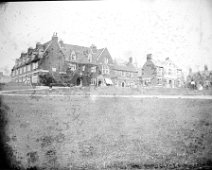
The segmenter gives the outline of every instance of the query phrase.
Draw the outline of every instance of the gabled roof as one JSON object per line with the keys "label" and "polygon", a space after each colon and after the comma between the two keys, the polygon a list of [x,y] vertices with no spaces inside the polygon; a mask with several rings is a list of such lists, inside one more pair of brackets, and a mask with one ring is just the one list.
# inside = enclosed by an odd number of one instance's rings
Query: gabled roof
{"label": "gabled roof", "polygon": [[[77,45],[65,44],[62,42],[58,42],[58,44],[60,48],[66,59],[68,59],[72,52],[73,51],[75,52],[76,56],[76,61],[72,61],[75,62],[85,64],[97,64],[98,59],[106,48],[97,49],[95,50],[97,51],[93,52],[90,47],[86,47]],[[30,59],[24,63],[21,64],[23,65],[14,66],[13,69],[17,68],[32,62],[36,60],[39,60],[49,47],[52,44],[53,40],[50,40],[43,44],[39,43],[39,45],[44,51],[40,56],[39,51],[39,50],[35,48],[34,50],[32,47],[33,54],[31,54],[25,53],[25,57]],[[88,54],[91,54],[92,56],[92,62],[89,62],[88,58]],[[21,57],[18,58],[21,59]]]}
{"label": "gabled roof", "polygon": [[94,54],[90,47],[86,47],[77,45],[67,44],[63,44],[61,47],[62,50],[66,58],[67,59],[68,59],[72,52],[73,51],[75,52],[76,56],[76,62],[83,63],[91,63],[88,60],[88,55],[89,53],[92,54],[92,63],[96,63],[98,59],[97,59],[101,54],[103,52],[104,48],[100,49],[97,49],[97,50]]}

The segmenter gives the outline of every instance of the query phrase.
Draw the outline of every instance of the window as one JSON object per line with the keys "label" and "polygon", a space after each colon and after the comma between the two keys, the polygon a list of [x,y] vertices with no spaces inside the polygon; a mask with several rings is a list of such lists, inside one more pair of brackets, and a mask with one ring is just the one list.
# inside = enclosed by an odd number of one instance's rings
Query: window
{"label": "window", "polygon": [[96,85],[97,83],[97,82],[96,78],[92,78],[91,81],[91,85]]}
{"label": "window", "polygon": [[75,71],[76,69],[76,64],[69,64],[69,67],[71,71]]}
{"label": "window", "polygon": [[26,66],[24,66],[23,69],[23,73],[27,72],[26,71]]}
{"label": "window", "polygon": [[105,60],[105,64],[108,64],[108,58],[106,56]]}
{"label": "window", "polygon": [[52,71],[55,72],[56,72],[56,68],[54,67],[52,67]]}
{"label": "window", "polygon": [[91,72],[94,72],[92,73],[96,72],[96,67],[91,67]]}
{"label": "window", "polygon": [[35,67],[37,70],[38,66],[38,62],[35,63]]}
{"label": "window", "polygon": [[85,71],[85,66],[86,65],[82,66],[82,71]]}
{"label": "window", "polygon": [[22,74],[22,67],[18,69],[20,70],[19,73]]}
{"label": "window", "polygon": [[158,75],[162,75],[163,73],[163,68],[162,67],[158,67],[157,70]]}
{"label": "window", "polygon": [[69,61],[77,60],[76,59],[76,53],[73,51],[72,50],[70,57],[69,56]]}
{"label": "window", "polygon": [[92,62],[92,55],[90,54],[88,54],[88,61],[91,62]]}
{"label": "window", "polygon": [[130,72],[126,72],[126,75],[127,77],[131,77],[131,73]]}
{"label": "window", "polygon": [[29,65],[27,65],[27,71],[31,71],[31,66]]}
{"label": "window", "polygon": [[162,85],[162,78],[158,78],[157,80],[157,84],[160,85]]}
{"label": "window", "polygon": [[122,71],[122,76],[125,76],[126,75],[125,71]]}
{"label": "window", "polygon": [[26,80],[26,77],[23,77],[23,82],[27,81]]}
{"label": "window", "polygon": [[32,63],[32,66],[33,70],[37,69],[38,67],[38,62],[34,62],[36,63]]}
{"label": "window", "polygon": [[109,74],[109,67],[106,65],[102,65],[102,74]]}

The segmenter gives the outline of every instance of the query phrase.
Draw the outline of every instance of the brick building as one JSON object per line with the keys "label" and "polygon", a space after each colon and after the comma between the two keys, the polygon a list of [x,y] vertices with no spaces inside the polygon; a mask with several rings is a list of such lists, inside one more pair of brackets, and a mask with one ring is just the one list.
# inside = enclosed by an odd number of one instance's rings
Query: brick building
{"label": "brick building", "polygon": [[[112,58],[107,48],[97,49],[95,45],[91,45],[91,47],[86,47],[68,44],[63,43],[63,41],[58,41],[57,33],[54,33],[51,40],[43,44],[37,43],[35,48],[28,48],[27,53],[22,53],[20,57],[16,60],[15,65],[12,69],[11,75],[14,82],[29,84],[34,83],[40,83],[40,75],[43,75],[49,73],[56,77],[56,75],[65,74],[67,70],[73,71],[73,75],[72,82],[78,84],[83,84],[85,85],[89,83],[96,84],[97,82],[97,76],[100,74],[106,75],[110,74],[110,65],[113,63]],[[87,82],[83,81],[88,75],[92,77],[91,82]]]}
{"label": "brick building", "polygon": [[181,87],[183,83],[183,76],[182,69],[179,68],[168,58],[167,57],[165,61],[155,60],[152,58],[152,54],[148,54],[147,56],[147,60],[143,66],[142,69],[142,82],[144,86],[152,85],[154,86],[158,86],[173,87],[171,88],[177,87]]}
{"label": "brick building", "polygon": [[41,82],[41,75],[49,74],[53,76],[57,81],[61,81],[60,75],[64,75],[71,74],[70,80],[72,84],[79,85],[115,85],[124,87],[128,86],[132,86],[137,84],[138,76],[138,71],[132,63],[132,57],[127,64],[122,65],[114,64],[113,60],[107,48],[98,49],[94,44],[89,47],[67,44],[61,40],[59,41],[56,33],[54,33],[51,40],[43,44],[37,43],[35,48],[28,48],[28,51],[25,53],[21,53],[21,55],[16,61],[15,65],[12,69],[12,73],[11,74],[13,82],[28,84],[33,84],[31,83],[40,84]]}
{"label": "brick building", "polygon": [[39,83],[39,75],[56,72],[60,74],[64,73],[65,72],[64,65],[65,58],[63,53],[59,46],[57,34],[54,34],[51,40],[43,44],[39,43],[37,43],[35,48],[28,48],[28,51],[25,53],[21,53],[21,56],[17,59],[16,60],[15,65],[12,69],[11,75],[12,77],[12,81],[20,83],[30,84],[31,83]]}
{"label": "brick building", "polygon": [[63,43],[63,41],[60,41],[59,44],[62,51],[65,56],[65,60],[66,64],[70,70],[74,72],[73,82],[78,82],[75,84],[81,84],[86,85],[83,81],[83,76],[92,78],[90,79],[87,85],[91,84],[92,85],[97,85],[98,83],[98,77],[100,74],[104,76],[106,76],[110,74],[110,67],[113,63],[112,57],[111,56],[107,48],[103,48],[99,49],[94,45],[92,45],[89,47],[67,44]]}
{"label": "brick building", "polygon": [[138,84],[138,69],[133,65],[133,61],[131,56],[129,59],[129,62],[126,64],[121,65],[115,64],[111,67],[111,78],[116,86],[126,87],[130,87],[134,86]]}

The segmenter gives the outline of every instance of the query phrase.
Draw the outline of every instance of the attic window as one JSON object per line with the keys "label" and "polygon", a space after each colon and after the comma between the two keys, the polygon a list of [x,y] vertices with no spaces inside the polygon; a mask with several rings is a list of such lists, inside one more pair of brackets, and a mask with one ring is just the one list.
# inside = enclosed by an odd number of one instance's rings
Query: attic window
{"label": "attic window", "polygon": [[90,54],[88,54],[88,61],[91,62],[92,62],[92,55]]}
{"label": "attic window", "polygon": [[72,51],[70,56],[69,59],[71,61],[76,60],[76,55],[74,51]]}
{"label": "attic window", "polygon": [[108,64],[108,58],[106,56],[105,60],[105,64]]}

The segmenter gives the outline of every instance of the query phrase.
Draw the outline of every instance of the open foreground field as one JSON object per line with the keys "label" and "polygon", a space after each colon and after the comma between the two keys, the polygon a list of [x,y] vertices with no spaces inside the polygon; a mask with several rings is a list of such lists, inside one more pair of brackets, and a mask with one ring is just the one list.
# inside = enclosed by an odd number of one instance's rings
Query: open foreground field
{"label": "open foreground field", "polygon": [[[31,94],[27,96],[1,96],[1,109],[6,121],[4,141],[8,148],[7,151],[14,166],[26,169],[32,167],[39,169],[117,169],[209,169],[212,167],[212,100],[190,99],[170,99],[148,98],[123,98],[115,96],[111,98],[85,95],[78,96],[66,95],[57,96],[49,95],[38,96]],[[50,93],[46,91],[42,93]]]}

